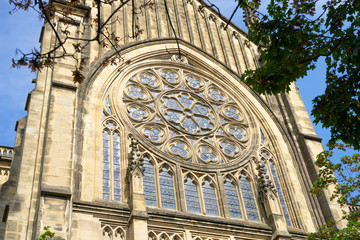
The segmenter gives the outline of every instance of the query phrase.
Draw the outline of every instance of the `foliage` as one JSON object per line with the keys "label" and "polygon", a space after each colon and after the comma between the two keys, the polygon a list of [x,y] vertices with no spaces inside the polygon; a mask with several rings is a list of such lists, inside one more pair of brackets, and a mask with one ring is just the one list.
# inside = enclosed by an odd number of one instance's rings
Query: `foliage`
{"label": "foliage", "polygon": [[[313,100],[314,106],[312,113],[315,123],[320,123],[331,130],[331,138],[329,142],[329,151],[325,151],[317,156],[316,165],[320,168],[318,179],[314,184],[311,193],[320,194],[331,185],[336,186],[331,198],[336,200],[343,207],[359,205],[360,163],[358,154],[343,157],[340,164],[333,164],[329,159],[335,148],[343,150],[349,148],[360,151],[360,67],[360,0],[328,0],[320,9],[318,0],[270,0],[266,14],[258,12],[262,0],[238,0],[240,7],[257,14],[257,16],[252,16],[248,23],[249,31],[249,39],[258,45],[261,54],[260,59],[263,64],[259,69],[246,71],[242,79],[260,93],[275,94],[289,91],[292,83],[307,75],[308,71],[315,69],[318,58],[324,58],[327,65],[326,76],[326,89],[324,93]],[[360,226],[360,211],[344,211],[344,219],[348,220],[346,228],[339,231],[335,229],[333,220],[321,227],[317,233],[310,236],[311,239],[358,239]],[[343,142],[346,146],[338,143]]]}
{"label": "foliage", "polygon": [[[331,185],[335,188],[331,197],[331,200],[336,200],[341,207],[353,206],[360,205],[360,154],[354,154],[352,157],[348,156],[341,157],[341,163],[335,164],[328,160],[332,157],[334,148],[335,149],[346,151],[351,146],[345,146],[336,142],[335,146],[331,146],[329,151],[325,151],[318,155],[316,165],[320,168],[318,178],[314,183],[311,192],[318,195],[322,194],[322,189],[328,189]],[[353,211],[346,212],[348,211],[343,210],[344,215],[343,219],[347,221],[347,227],[339,231],[334,230],[334,220],[330,220],[327,224],[321,227],[317,233],[310,235],[310,239],[359,239],[360,230],[360,206],[358,209],[354,208]]]}
{"label": "foliage", "polygon": [[[331,184],[335,184],[334,196],[341,205],[358,204],[358,178],[350,178],[346,173],[357,173],[350,169],[359,169],[359,155],[344,158],[340,165],[334,164],[328,159],[339,140],[356,150],[360,150],[360,102],[360,67],[360,0],[327,0],[318,12],[320,0],[270,0],[266,14],[257,12],[262,0],[237,0],[241,8],[249,12],[256,12],[261,16],[252,18],[248,21],[249,32],[248,36],[251,41],[258,45],[261,52],[260,60],[264,64],[255,70],[248,70],[243,74],[242,79],[260,93],[275,94],[291,90],[289,86],[298,79],[307,75],[308,71],[314,69],[319,58],[325,58],[327,66],[326,77],[327,86],[325,92],[313,100],[314,104],[312,114],[315,118],[315,123],[320,123],[331,130],[330,151],[322,153],[318,158],[317,164],[320,168],[320,175],[312,191],[316,193],[321,193],[321,189],[327,188]],[[46,0],[8,0],[14,8],[11,13],[21,10],[35,10],[44,21],[50,26],[57,41],[52,48],[40,51],[34,48],[30,53],[25,53],[18,49],[20,59],[13,59],[13,67],[27,67],[34,71],[39,71],[46,67],[51,67],[60,59],[67,57],[75,59],[77,63],[73,71],[73,80],[80,83],[84,80],[83,69],[88,62],[82,53],[91,42],[97,42],[102,48],[117,50],[121,40],[109,32],[109,24],[120,20],[113,16],[131,0],[93,0],[93,6],[97,11],[97,17],[89,26],[96,32],[91,38],[81,31],[77,31],[77,36],[73,36],[69,29],[76,20],[75,6],[84,5],[85,0],[56,0],[63,5],[56,8]],[[333,223],[329,223],[321,229],[315,237],[321,237],[337,234],[340,239],[341,233],[351,238],[352,230],[358,226],[357,218],[359,212],[344,214],[349,221],[348,228],[336,233],[331,227]],[[134,19],[139,17],[143,9],[152,8],[153,0],[144,0],[144,3],[137,8],[132,4],[133,21],[131,34],[125,38],[136,38],[142,31]],[[117,2],[117,6],[107,19],[102,19],[102,10],[105,6]],[[123,60],[121,54],[117,52],[117,59],[106,59],[103,64],[117,64]],[[64,19],[60,27],[54,25],[55,11]],[[79,30],[85,27],[84,23],[80,23]],[[167,11],[167,18],[171,25],[171,19]],[[338,180],[334,177],[333,172],[339,176]],[[164,0],[164,5],[167,10],[166,0]],[[176,33],[172,27],[176,39]]]}
{"label": "foliage", "polygon": [[[17,52],[21,57],[17,59],[12,59],[12,67],[16,68],[23,67],[27,67],[34,72],[39,71],[47,67],[51,67],[59,60],[66,58],[71,58],[75,59],[77,63],[72,72],[74,83],[80,83],[84,80],[83,69],[86,64],[88,59],[83,54],[91,42],[96,42],[103,48],[114,49],[118,56],[104,61],[103,65],[118,63],[123,60],[122,56],[117,50],[121,39],[110,32],[111,24],[121,21],[113,16],[126,4],[131,0],[93,0],[92,3],[97,10],[97,16],[90,25],[86,23],[78,21],[79,9],[75,8],[78,6],[86,12],[86,0],[58,0],[56,5],[49,3],[52,1],[38,0],[9,0],[9,3],[14,7],[10,14],[12,14],[20,10],[26,11],[31,10],[36,11],[41,19],[49,25],[56,39],[55,45],[49,49],[44,51],[40,51],[35,48],[30,53],[25,53],[17,48]],[[147,8],[151,8],[153,4],[152,0],[146,0],[144,3],[136,8],[132,4],[133,10],[133,23],[135,16],[142,13],[143,9]],[[101,18],[103,8],[115,3],[119,4],[106,19]],[[128,38],[136,38],[142,31],[137,24],[132,24],[132,36],[125,36]],[[86,34],[79,29],[86,29],[90,26],[96,33],[94,37],[86,37]],[[57,27],[54,18],[59,15],[62,19],[61,23]],[[79,25],[74,35],[70,29],[75,25]]]}
{"label": "foliage", "polygon": [[50,231],[50,226],[45,226],[43,230],[46,232],[44,233],[40,236],[40,238],[35,239],[38,240],[51,240],[53,239],[63,240],[65,239],[61,239],[56,237],[54,238],[55,235],[56,234]]}
{"label": "foliage", "polygon": [[[315,123],[322,123],[324,127],[331,129],[331,138],[330,142],[333,146],[338,139],[350,145],[356,150],[360,150],[360,105],[359,101],[360,95],[360,39],[360,1],[354,0],[329,0],[323,5],[320,14],[316,12],[316,5],[320,0],[271,0],[267,7],[267,14],[261,14],[261,21],[253,21],[249,30],[249,39],[255,43],[261,46],[261,59],[265,64],[256,70],[249,70],[242,76],[243,80],[254,88],[259,93],[275,94],[290,90],[290,84],[302,77],[306,76],[308,71],[316,68],[316,61],[321,57],[325,57],[327,66],[326,77],[326,88],[325,93],[315,98],[312,114],[315,118]],[[240,1],[243,8],[251,6],[256,10],[261,0],[253,0],[248,2]]]}

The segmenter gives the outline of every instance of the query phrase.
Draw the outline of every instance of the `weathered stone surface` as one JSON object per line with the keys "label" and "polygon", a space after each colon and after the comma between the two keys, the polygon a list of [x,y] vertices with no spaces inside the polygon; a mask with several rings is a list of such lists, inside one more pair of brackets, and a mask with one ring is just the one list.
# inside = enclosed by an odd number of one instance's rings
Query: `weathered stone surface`
{"label": "weathered stone surface", "polygon": [[[135,0],[135,23],[142,33],[132,38],[133,17],[131,1],[118,11],[108,29],[120,42],[119,50],[124,61],[116,65],[104,65],[104,60],[112,57],[117,53],[114,49],[91,42],[82,54],[89,59],[84,69],[85,82],[74,85],[72,73],[75,62],[73,58],[60,59],[54,67],[38,73],[35,89],[29,95],[26,107],[28,115],[19,121],[10,175],[1,170],[10,166],[0,158],[0,221],[0,239],[13,240],[34,239],[40,235],[44,226],[50,226],[56,235],[68,239],[190,240],[255,239],[305,239],[308,232],[312,232],[329,218],[340,219],[341,209],[329,199],[331,190],[325,192],[325,196],[319,199],[307,193],[318,172],[314,164],[316,154],[323,150],[320,139],[316,136],[297,88],[293,84],[291,93],[274,96],[260,96],[238,79],[245,70],[259,67],[257,46],[247,40],[246,33],[233,24],[224,29],[227,20],[199,0],[167,0],[168,10],[177,38],[169,24],[164,1],[154,0],[151,7],[140,8],[144,1]],[[209,127],[198,134],[192,134],[175,127],[180,125],[166,118],[164,98],[158,96],[176,96],[169,94],[173,90],[202,101],[200,105],[213,109]],[[132,159],[147,159],[153,167],[155,206],[147,206],[149,178],[143,170],[143,161],[136,161],[129,169],[130,133],[139,143]],[[273,198],[264,196],[259,189],[257,166],[262,161],[266,162],[268,180],[282,191],[272,191]],[[197,191],[198,213],[191,213],[184,182],[189,176]],[[97,16],[97,11],[88,0],[85,7],[79,8],[77,19],[89,25]],[[131,84],[147,89],[151,104],[140,98],[131,102],[126,92]],[[224,163],[195,163],[201,158],[202,144],[210,147]],[[49,25],[45,24],[41,40],[43,53],[47,51],[55,44],[56,39]],[[171,146],[166,144],[172,140],[189,142],[188,155],[171,155]],[[148,118],[142,113],[143,120],[130,119],[130,102],[148,110]],[[141,81],[139,75],[146,70],[162,83],[162,90]],[[221,141],[231,139],[242,148],[235,157],[225,151]],[[164,69],[176,69],[180,83],[164,83],[167,79],[159,73]],[[210,97],[214,84],[226,95],[227,103],[220,103]],[[189,105],[178,114],[188,114],[184,119],[206,118]],[[247,136],[237,141],[228,129],[243,126]],[[104,20],[122,1],[116,1],[112,6],[104,6],[101,16]],[[156,142],[156,136],[145,135],[156,128],[163,133],[164,142]],[[238,106],[244,121],[237,121],[231,109],[225,106]],[[241,220],[230,215],[231,207],[237,204],[235,198],[238,202]],[[84,37],[95,37],[97,28],[84,28]],[[163,188],[171,177],[174,203],[165,201],[171,192],[171,184]],[[234,197],[229,201],[229,185],[225,186],[226,178],[231,180]],[[79,25],[74,24],[68,30],[75,36],[79,36]],[[211,216],[210,201],[217,210],[219,216]],[[192,81],[187,75],[202,79],[204,85]],[[243,188],[238,179],[247,179],[249,186]],[[250,211],[258,215],[258,220],[251,220]],[[54,21],[62,25],[63,21],[57,14]],[[159,178],[166,170],[170,178]],[[217,135],[212,133],[211,127],[216,128]],[[77,42],[69,41],[67,47]],[[172,100],[179,101],[180,94]],[[177,56],[179,48],[182,56]],[[207,181],[210,187],[204,188]],[[286,223],[287,217],[292,226]],[[108,139],[103,138],[106,131]],[[211,158],[210,152],[204,152]]]}

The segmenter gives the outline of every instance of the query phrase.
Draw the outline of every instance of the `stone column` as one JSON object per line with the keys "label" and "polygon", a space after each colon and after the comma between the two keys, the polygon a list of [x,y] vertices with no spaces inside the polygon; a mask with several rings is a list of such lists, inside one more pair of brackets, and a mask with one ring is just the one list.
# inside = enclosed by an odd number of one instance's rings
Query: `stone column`
{"label": "stone column", "polygon": [[274,186],[269,178],[266,174],[263,164],[259,163],[257,168],[258,172],[258,182],[259,198],[259,202],[263,204],[266,216],[266,221],[269,226],[273,229],[273,233],[272,240],[284,240],[291,239],[291,235],[288,233],[286,222],[281,210],[281,206]]}
{"label": "stone column", "polygon": [[130,216],[128,222],[127,233],[127,240],[148,240],[148,233],[147,224],[148,216],[146,210],[146,206],[145,197],[143,189],[143,181],[144,171],[143,162],[143,158],[140,153],[138,147],[138,141],[131,136],[130,135],[131,141],[130,145],[131,151],[129,154],[129,160],[126,179],[127,178],[129,190],[129,204],[131,211]]}

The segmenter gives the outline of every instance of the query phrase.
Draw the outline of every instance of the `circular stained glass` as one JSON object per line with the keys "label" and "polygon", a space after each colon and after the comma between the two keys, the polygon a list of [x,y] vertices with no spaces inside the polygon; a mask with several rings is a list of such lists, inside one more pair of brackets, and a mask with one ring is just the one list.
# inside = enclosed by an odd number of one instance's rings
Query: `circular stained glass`
{"label": "circular stained glass", "polygon": [[190,92],[182,90],[174,90],[165,92],[159,99],[159,111],[162,117],[171,125],[175,128],[183,132],[190,134],[203,135],[208,134],[216,129],[215,125],[216,116],[212,107],[202,98]]}
{"label": "circular stained glass", "polygon": [[164,153],[165,157],[195,164],[223,164],[241,159],[242,153],[246,150],[249,139],[249,127],[241,107],[227,91],[211,80],[193,72],[179,68],[154,68],[145,69],[132,76],[125,84],[121,96],[128,118],[136,131],[142,136],[143,141],[145,141]]}

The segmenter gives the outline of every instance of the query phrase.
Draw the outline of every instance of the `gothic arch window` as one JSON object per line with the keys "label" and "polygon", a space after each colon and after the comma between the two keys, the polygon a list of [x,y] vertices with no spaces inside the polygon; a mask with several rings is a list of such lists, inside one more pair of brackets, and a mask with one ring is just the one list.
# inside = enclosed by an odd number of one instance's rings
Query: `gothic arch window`
{"label": "gothic arch window", "polygon": [[259,221],[259,217],[257,208],[254,196],[254,193],[250,181],[245,174],[242,173],[239,179],[241,192],[241,196],[242,196],[245,208],[247,219],[251,221]]}
{"label": "gothic arch window", "polygon": [[240,206],[239,196],[236,185],[237,186],[236,182],[231,180],[229,177],[226,177],[224,184],[224,188],[226,197],[229,214],[230,218],[241,219],[242,219],[241,207]]}
{"label": "gothic arch window", "polygon": [[120,154],[120,138],[118,130],[117,125],[114,121],[108,120],[104,122],[103,137],[103,145],[102,143],[103,151],[103,165],[102,184],[103,182],[102,191],[102,200],[110,200],[118,202],[121,202],[121,187]]}
{"label": "gothic arch window", "polygon": [[266,173],[272,180],[275,186],[280,203],[285,219],[287,226],[291,227],[292,226],[290,218],[283,194],[283,192],[279,181],[277,172],[275,168],[273,156],[269,150],[265,148],[262,148],[260,152],[261,162],[264,165]]}
{"label": "gothic arch window", "polygon": [[279,197],[280,202],[284,215],[287,225],[291,227],[292,226],[288,211],[286,205],[285,201],[280,185],[277,174],[275,168],[274,164],[270,161],[268,161],[269,167],[270,165],[270,169],[272,176],[273,180],[275,184],[276,189]]}
{"label": "gothic arch window", "polygon": [[199,198],[198,186],[197,182],[188,175],[185,180],[184,183],[184,187],[186,203],[187,210],[188,212],[197,213],[201,213],[200,199]]}
{"label": "gothic arch window", "polygon": [[[265,134],[268,128],[260,129],[257,118],[249,104],[244,102],[244,93],[236,91],[227,80],[218,78],[216,74],[211,75],[190,65],[179,62],[167,62],[155,58],[151,63],[140,63],[129,73],[124,72],[109,89],[108,97],[104,99],[103,112],[103,199],[113,201],[125,201],[121,196],[121,186],[125,189],[120,177],[121,163],[126,164],[126,156],[117,161],[120,155],[119,142],[119,133],[126,134],[131,133],[138,141],[144,156],[144,169],[143,186],[147,206],[173,210],[178,210],[215,216],[228,215],[224,210],[228,209],[230,218],[254,221],[260,221],[254,182],[249,174],[239,172],[239,168],[244,169],[251,168],[250,157],[259,147],[270,147],[270,139]],[[268,162],[269,173],[276,186],[277,176]],[[285,203],[280,188],[279,195],[282,207]],[[219,193],[225,193],[226,201],[220,201]],[[225,175],[224,184],[216,182]],[[122,127],[122,132],[118,131],[116,122]],[[175,192],[180,190],[184,191],[182,195]],[[227,203],[227,208],[222,206],[223,202]],[[176,176],[177,172],[183,176]],[[283,210],[285,216],[289,214]],[[186,196],[183,200],[180,196]]]}
{"label": "gothic arch window", "polygon": [[173,173],[170,171],[168,166],[164,165],[159,172],[160,193],[161,201],[161,207],[167,209],[176,210],[176,203],[174,189],[174,184]]}
{"label": "gothic arch window", "polygon": [[204,205],[205,209],[205,213],[208,215],[219,216],[218,203],[216,193],[216,189],[213,182],[207,178],[206,177],[202,185],[202,190]]}
{"label": "gothic arch window", "polygon": [[155,176],[154,164],[150,161],[150,159],[146,154],[144,157],[144,170],[145,168],[143,179],[144,194],[145,194],[146,205],[149,206],[156,207],[157,205],[156,191]]}

